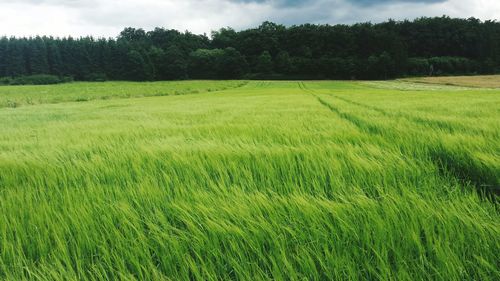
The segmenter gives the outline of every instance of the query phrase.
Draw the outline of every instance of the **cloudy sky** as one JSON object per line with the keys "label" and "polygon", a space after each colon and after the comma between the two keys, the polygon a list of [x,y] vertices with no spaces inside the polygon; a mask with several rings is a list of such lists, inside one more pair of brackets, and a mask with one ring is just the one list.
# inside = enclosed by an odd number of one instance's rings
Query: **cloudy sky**
{"label": "cloudy sky", "polygon": [[0,0],[0,35],[30,36],[38,34],[60,36],[77,36],[92,35],[98,37],[114,37],[125,27],[129,26],[147,29],[158,27],[174,28],[180,30],[189,30],[195,33],[202,33],[228,26],[238,29],[253,27],[266,20],[288,25],[304,23],[330,23],[378,22],[388,19],[411,19],[421,16],[439,16],[444,14],[454,17],[476,17],[482,19],[500,19],[500,0],[102,0]]}

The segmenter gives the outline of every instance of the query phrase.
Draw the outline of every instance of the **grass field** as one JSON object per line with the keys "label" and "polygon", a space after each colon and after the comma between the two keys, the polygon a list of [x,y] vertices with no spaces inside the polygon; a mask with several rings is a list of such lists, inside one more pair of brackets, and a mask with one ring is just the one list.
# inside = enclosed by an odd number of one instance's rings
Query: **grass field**
{"label": "grass field", "polygon": [[428,77],[422,78],[402,79],[411,82],[425,83],[432,84],[440,84],[460,86],[470,87],[487,88],[495,88],[500,89],[500,75],[484,75],[482,76],[461,76],[439,77]]}
{"label": "grass field", "polygon": [[73,102],[81,102],[99,99],[107,99],[158,96],[193,94],[204,92],[218,91],[242,86],[248,82],[241,81],[190,81],[189,83],[183,82],[112,82],[102,83],[98,82],[92,83],[86,82],[62,84],[57,86],[47,85],[18,86],[0,87],[0,107],[9,107],[14,108],[25,105],[32,105],[50,103]]}
{"label": "grass field", "polygon": [[375,82],[292,82],[240,81],[226,82],[189,81],[152,83],[83,83],[38,87],[0,87],[0,279],[11,280],[417,280],[500,280],[500,223],[498,197],[500,182],[500,90],[426,84],[401,81]]}

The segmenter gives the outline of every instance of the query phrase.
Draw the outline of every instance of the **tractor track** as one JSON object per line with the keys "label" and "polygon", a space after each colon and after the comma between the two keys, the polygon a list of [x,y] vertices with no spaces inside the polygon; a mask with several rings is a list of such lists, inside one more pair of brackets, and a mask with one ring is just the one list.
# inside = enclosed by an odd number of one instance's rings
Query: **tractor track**
{"label": "tractor track", "polygon": [[[337,106],[321,98],[314,90],[307,88],[304,82],[298,82],[299,88],[305,92],[311,95],[322,105],[338,116],[342,119],[347,121],[363,132],[373,135],[388,137],[410,138],[417,141],[417,144],[427,152],[428,158],[432,162],[443,177],[452,177],[463,186],[471,186],[475,188],[482,197],[493,202],[497,202],[500,195],[500,187],[497,179],[495,175],[495,170],[488,169],[484,167],[479,163],[467,152],[447,147],[440,139],[437,143],[430,143],[415,136],[406,135],[393,129],[381,128],[366,121],[352,114],[344,112]],[[348,99],[339,97],[333,94],[327,95],[353,105],[373,110],[385,116],[393,118],[403,118],[413,123],[419,124],[427,120],[424,119],[417,121],[411,116],[404,114],[400,115],[391,113],[379,108],[352,101]],[[415,154],[406,149],[400,149],[401,153],[408,158],[414,157]],[[433,125],[442,128],[449,128],[450,125],[443,126],[442,122],[438,121]]]}

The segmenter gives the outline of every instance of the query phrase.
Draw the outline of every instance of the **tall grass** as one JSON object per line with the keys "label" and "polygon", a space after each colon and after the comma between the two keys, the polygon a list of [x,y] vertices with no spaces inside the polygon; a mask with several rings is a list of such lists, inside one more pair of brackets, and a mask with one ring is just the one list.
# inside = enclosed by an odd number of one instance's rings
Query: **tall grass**
{"label": "tall grass", "polygon": [[219,92],[205,92],[211,82],[195,82],[191,88],[200,87],[199,94],[51,104],[0,109],[0,279],[12,280],[352,280],[499,280],[500,224],[496,193],[500,176],[499,91],[444,88],[435,89],[394,86],[388,83],[326,82],[257,82]]}
{"label": "tall grass", "polygon": [[24,85],[18,86],[0,87],[0,107],[9,107],[14,108],[26,105],[33,105],[50,103],[73,102],[83,102],[98,99],[109,99],[139,97],[160,96],[179,95],[218,91],[240,87],[248,83],[243,81],[162,81],[160,82],[77,82],[58,85]]}
{"label": "tall grass", "polygon": [[460,76],[438,77],[426,77],[418,78],[404,79],[404,81],[415,82],[429,84],[440,84],[462,86],[468,87],[485,88],[493,88],[500,89],[500,75],[482,75],[480,76]]}

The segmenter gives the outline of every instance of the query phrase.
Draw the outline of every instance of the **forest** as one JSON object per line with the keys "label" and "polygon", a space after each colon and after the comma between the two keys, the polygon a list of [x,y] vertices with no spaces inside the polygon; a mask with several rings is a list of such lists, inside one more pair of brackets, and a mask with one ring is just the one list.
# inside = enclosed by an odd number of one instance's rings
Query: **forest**
{"label": "forest", "polygon": [[323,25],[307,24],[287,26],[265,21],[259,27],[238,31],[231,28],[223,28],[208,35],[201,35],[158,27],[151,31],[127,27],[115,38],[71,37],[59,38],[40,36],[26,38],[4,37],[0,39],[0,84],[24,84],[35,83],[39,80],[48,83],[72,80],[87,81],[122,80],[141,81],[199,79],[385,79],[408,76],[493,74],[500,72],[500,21],[484,21],[474,18],[464,19],[442,16],[400,21],[389,20],[381,23],[359,23],[351,25]]}

